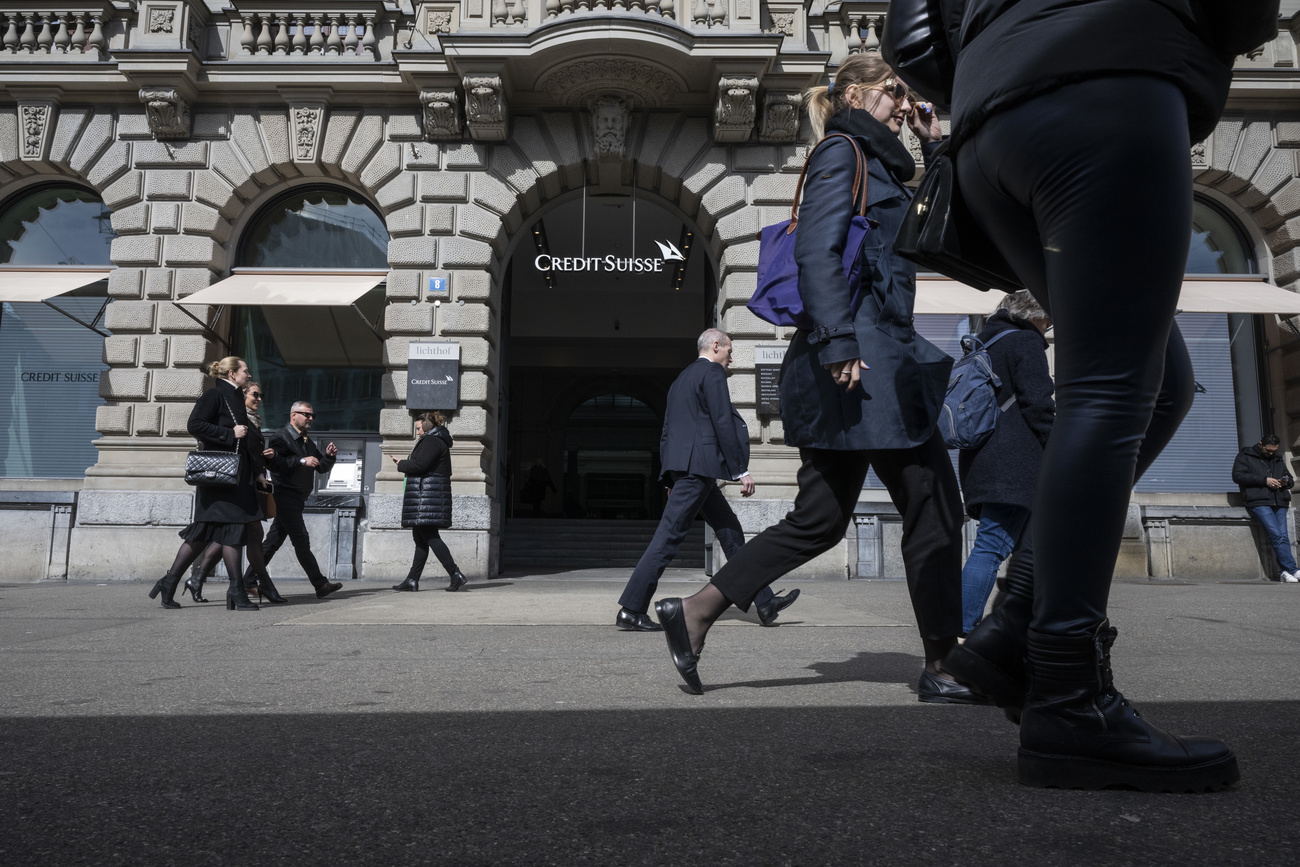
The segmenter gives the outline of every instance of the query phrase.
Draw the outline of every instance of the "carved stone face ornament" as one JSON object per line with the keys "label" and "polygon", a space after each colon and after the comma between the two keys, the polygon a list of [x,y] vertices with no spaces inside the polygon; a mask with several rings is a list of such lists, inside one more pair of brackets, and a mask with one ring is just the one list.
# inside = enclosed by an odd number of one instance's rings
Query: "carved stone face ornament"
{"label": "carved stone face ornament", "polygon": [[625,144],[631,106],[627,100],[615,96],[605,95],[592,100],[589,107],[591,111],[595,153],[598,158],[622,158]]}

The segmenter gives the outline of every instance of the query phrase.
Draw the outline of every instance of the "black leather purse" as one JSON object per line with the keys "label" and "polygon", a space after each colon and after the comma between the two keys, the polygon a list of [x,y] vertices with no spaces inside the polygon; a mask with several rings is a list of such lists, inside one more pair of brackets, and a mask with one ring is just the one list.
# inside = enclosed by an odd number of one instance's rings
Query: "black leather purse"
{"label": "black leather purse", "polygon": [[924,269],[931,270],[982,290],[999,289],[1009,293],[1027,288],[964,205],[956,181],[954,166],[945,141],[936,151],[904,218],[895,242],[895,251]]}
{"label": "black leather purse", "polygon": [[[186,457],[184,478],[186,483],[192,486],[213,487],[232,487],[238,484],[241,466],[240,442],[236,440],[235,449],[230,452],[218,450],[200,450],[190,451]],[[224,403],[234,422],[238,424],[233,412],[223,399]]]}
{"label": "black leather purse", "polygon": [[955,68],[955,56],[946,32],[940,0],[891,0],[881,36],[881,55],[893,70],[915,91],[945,110],[951,105]]}

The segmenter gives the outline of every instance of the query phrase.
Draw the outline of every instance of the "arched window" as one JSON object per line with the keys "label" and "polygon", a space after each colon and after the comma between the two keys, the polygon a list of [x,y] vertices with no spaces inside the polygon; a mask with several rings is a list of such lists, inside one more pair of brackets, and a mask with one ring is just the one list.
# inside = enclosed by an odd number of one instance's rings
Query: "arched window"
{"label": "arched window", "polygon": [[[98,321],[107,300],[104,270],[111,267],[110,249],[115,235],[110,223],[110,213],[96,194],[86,189],[64,185],[30,190],[0,206],[0,283],[22,289],[36,278],[71,279],[71,286],[87,283],[71,291],[49,290],[50,301],[43,291],[17,295],[30,300],[6,300],[0,307],[0,447],[0,478],[80,478],[96,458],[95,409],[105,403],[99,395],[99,377],[104,370],[102,326]],[[92,323],[101,333],[86,328]]]}
{"label": "arched window", "polygon": [[[268,430],[287,424],[289,408],[296,399],[312,402],[316,415],[313,431],[377,432],[382,405],[382,341],[371,326],[379,322],[385,304],[382,282],[349,307],[285,306],[249,306],[240,309],[235,351],[247,361],[264,394],[263,421]],[[238,251],[235,273],[290,271],[306,276],[388,271],[388,233],[382,217],[363,199],[337,188],[316,187],[296,190],[264,207],[249,224]]]}
{"label": "arched window", "polygon": [[1247,237],[1234,218],[1207,200],[1199,198],[1194,199],[1191,243],[1186,271],[1187,275],[1200,275],[1204,274],[1223,275],[1227,274],[1240,275],[1258,273],[1258,267]]}

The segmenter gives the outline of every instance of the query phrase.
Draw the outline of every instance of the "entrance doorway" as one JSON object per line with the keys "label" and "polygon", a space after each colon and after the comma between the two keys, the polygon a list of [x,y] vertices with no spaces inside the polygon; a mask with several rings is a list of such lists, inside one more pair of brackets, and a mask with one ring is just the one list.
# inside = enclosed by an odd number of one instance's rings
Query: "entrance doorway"
{"label": "entrance doorway", "polygon": [[[499,483],[504,515],[502,559],[505,569],[632,567],[649,541],[664,504],[659,481],[659,444],[668,387],[696,354],[695,340],[712,322],[716,296],[713,268],[690,223],[661,205],[628,192],[616,195],[577,195],[554,206],[524,231],[508,265],[503,294],[503,432],[507,452]],[[702,530],[683,549],[693,562],[703,563]]]}

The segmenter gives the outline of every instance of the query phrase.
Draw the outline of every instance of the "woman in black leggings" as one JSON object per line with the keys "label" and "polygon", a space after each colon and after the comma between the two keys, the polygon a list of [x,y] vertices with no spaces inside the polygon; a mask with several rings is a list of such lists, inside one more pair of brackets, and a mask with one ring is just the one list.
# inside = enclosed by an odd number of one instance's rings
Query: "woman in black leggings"
{"label": "woman in black leggings", "polygon": [[[957,649],[946,664],[960,679],[1014,707],[1015,677],[1013,657],[1026,646],[1030,677],[1021,715],[1020,779],[1029,785],[1094,788],[1121,784],[1150,791],[1219,789],[1239,779],[1235,755],[1221,740],[1174,736],[1145,721],[1114,687],[1109,654],[1117,632],[1107,621],[1108,594],[1133,483],[1173,435],[1191,400],[1190,362],[1173,320],[1189,246],[1192,196],[1190,145],[1211,132],[1227,96],[1233,51],[1215,43],[1216,33],[1191,4],[1112,0],[971,0],[965,4],[952,110],[958,182],[970,209],[1055,322],[1057,419],[1042,464],[1029,535],[1011,568],[1021,610],[1032,595],[1027,639],[1006,615],[970,637],[979,652]],[[1023,593],[1027,550],[1032,550],[1032,594]],[[1265,14],[1256,29],[1267,39]]]}

